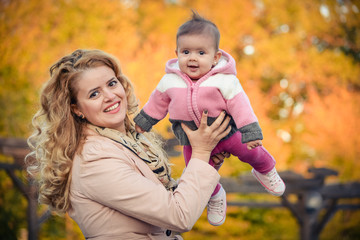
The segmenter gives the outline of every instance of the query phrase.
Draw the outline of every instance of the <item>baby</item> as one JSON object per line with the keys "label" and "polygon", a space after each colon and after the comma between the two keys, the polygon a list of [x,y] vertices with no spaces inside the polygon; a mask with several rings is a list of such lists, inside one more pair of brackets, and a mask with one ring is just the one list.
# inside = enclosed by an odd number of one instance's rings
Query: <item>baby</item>
{"label": "baby", "polygon": [[[170,59],[166,65],[166,73],[152,93],[149,100],[141,111],[134,119],[136,126],[136,131],[141,132],[148,131],[169,113],[169,119],[172,124],[173,131],[183,148],[186,166],[191,158],[192,149],[185,133],[181,127],[181,122],[185,124],[195,131],[199,125],[203,110],[208,112],[208,125],[212,123],[223,110],[231,117],[231,131],[228,136],[221,140],[212,153],[228,152],[236,156],[243,162],[250,164],[253,168],[252,172],[255,177],[265,188],[268,192],[276,196],[281,196],[285,190],[285,185],[275,169],[275,160],[262,145],[262,132],[249,100],[236,76],[235,60],[227,53],[219,49],[220,33],[215,24],[194,12],[192,18],[179,27],[177,34],[177,46],[176,51],[177,59]],[[208,203],[207,210],[207,217],[210,224],[218,226],[224,223],[226,216],[226,193],[219,183],[215,189]],[[214,164],[210,158],[209,163],[217,168]]]}

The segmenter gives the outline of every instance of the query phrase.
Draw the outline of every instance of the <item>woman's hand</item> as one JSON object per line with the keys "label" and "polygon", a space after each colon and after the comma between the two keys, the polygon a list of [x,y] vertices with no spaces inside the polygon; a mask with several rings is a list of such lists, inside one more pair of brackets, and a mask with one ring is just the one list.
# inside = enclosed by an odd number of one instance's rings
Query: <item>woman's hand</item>
{"label": "woman's hand", "polygon": [[211,152],[221,139],[229,133],[231,129],[229,125],[230,117],[225,117],[225,112],[221,113],[211,126],[207,126],[207,110],[202,115],[201,121],[198,129],[194,131],[188,128],[185,124],[181,123],[181,125],[187,136],[189,140],[192,147],[192,157],[200,159],[204,161],[208,162]]}

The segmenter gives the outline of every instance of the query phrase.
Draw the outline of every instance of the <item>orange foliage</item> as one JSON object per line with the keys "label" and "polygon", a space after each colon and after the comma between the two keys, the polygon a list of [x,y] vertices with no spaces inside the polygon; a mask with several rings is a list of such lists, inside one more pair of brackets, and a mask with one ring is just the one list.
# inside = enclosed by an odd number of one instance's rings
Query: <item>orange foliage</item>
{"label": "orange foliage", "polygon": [[355,169],[360,169],[360,165],[358,158],[360,155],[360,141],[359,128],[360,110],[359,105],[360,97],[358,93],[354,92],[350,92],[346,89],[338,86],[332,86],[331,90],[327,93],[323,94],[319,94],[314,88],[309,88],[309,100],[306,108],[305,119],[307,132],[304,136],[304,140],[316,153],[316,158],[314,164],[318,166],[327,166],[333,168],[338,169],[340,173],[340,177],[345,180],[354,179],[360,180],[360,173]]}
{"label": "orange foliage", "polygon": [[[344,16],[336,15],[337,5],[329,1],[320,3],[309,0],[299,3],[280,0],[275,4],[271,1],[248,1],[226,0],[221,4],[217,1],[178,1],[174,3],[170,1],[100,1],[90,0],[85,2],[80,0],[64,1],[24,1],[1,2],[1,35],[7,36],[1,40],[0,49],[1,53],[0,62],[2,66],[13,66],[19,79],[23,79],[32,85],[35,94],[48,76],[47,68],[59,57],[79,48],[99,48],[109,52],[119,58],[124,73],[133,80],[140,106],[144,105],[163,74],[166,61],[175,57],[175,36],[178,27],[190,17],[190,7],[217,24],[221,33],[220,47],[233,55],[237,62],[238,77],[249,97],[264,132],[264,144],[277,160],[280,169],[293,168],[299,169],[299,162],[303,163],[303,169],[314,164],[326,166],[329,162],[335,162],[339,153],[323,154],[319,157],[316,153],[324,152],[326,141],[320,144],[307,139],[308,133],[314,131],[311,115],[301,112],[293,114],[295,107],[306,106],[306,110],[316,112],[318,120],[322,111],[335,112],[335,104],[320,105],[315,99],[314,91],[308,90],[315,86],[320,94],[339,89],[341,99],[349,98],[355,106],[358,102],[357,88],[360,84],[360,65],[339,49],[325,48],[330,45],[337,47],[348,37],[344,31]],[[170,123],[165,119],[154,128],[166,137],[174,137],[168,130]],[[354,19],[355,11],[349,11],[346,16],[348,28],[359,26],[359,21]],[[357,113],[349,108],[341,107],[348,119],[356,119]],[[320,6],[327,6],[331,15],[330,20],[320,14]],[[5,87],[11,83],[11,77],[2,77]],[[352,151],[347,161],[352,162],[358,152]],[[243,51],[246,46],[253,47],[253,53],[247,54]],[[18,114],[12,110],[5,105],[5,114]],[[288,134],[291,138],[290,142],[284,141],[282,133]],[[287,87],[280,87],[280,82],[284,78],[288,83]],[[36,94],[27,97],[31,103],[36,101]],[[336,141],[344,143],[345,139],[339,136]],[[3,98],[9,93],[3,89]],[[328,37],[334,32],[338,37]],[[346,2],[349,10],[354,8]],[[326,119],[336,125],[335,120]],[[336,163],[330,166],[337,168]],[[353,39],[353,43],[359,40]]]}

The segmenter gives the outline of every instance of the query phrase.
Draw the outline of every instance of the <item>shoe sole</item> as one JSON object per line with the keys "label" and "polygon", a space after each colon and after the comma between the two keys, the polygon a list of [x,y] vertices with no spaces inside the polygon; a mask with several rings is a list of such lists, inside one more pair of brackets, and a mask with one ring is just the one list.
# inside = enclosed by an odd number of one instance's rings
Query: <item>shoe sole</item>
{"label": "shoe sole", "polygon": [[278,196],[279,197],[283,195],[285,191],[285,187],[283,192],[275,192],[267,188],[265,184],[263,184],[263,183],[257,175],[255,171],[254,170],[253,168],[252,171],[251,170],[253,176],[258,180],[265,189],[266,191],[275,196]]}

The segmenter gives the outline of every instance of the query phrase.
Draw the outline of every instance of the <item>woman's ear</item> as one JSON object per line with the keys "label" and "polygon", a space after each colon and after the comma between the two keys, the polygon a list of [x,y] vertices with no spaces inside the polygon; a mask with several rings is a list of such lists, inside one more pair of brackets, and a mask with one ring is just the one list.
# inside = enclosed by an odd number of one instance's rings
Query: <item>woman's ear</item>
{"label": "woman's ear", "polygon": [[82,115],[83,115],[79,109],[78,110],[77,104],[71,104],[71,111],[76,114],[76,115],[80,117]]}

